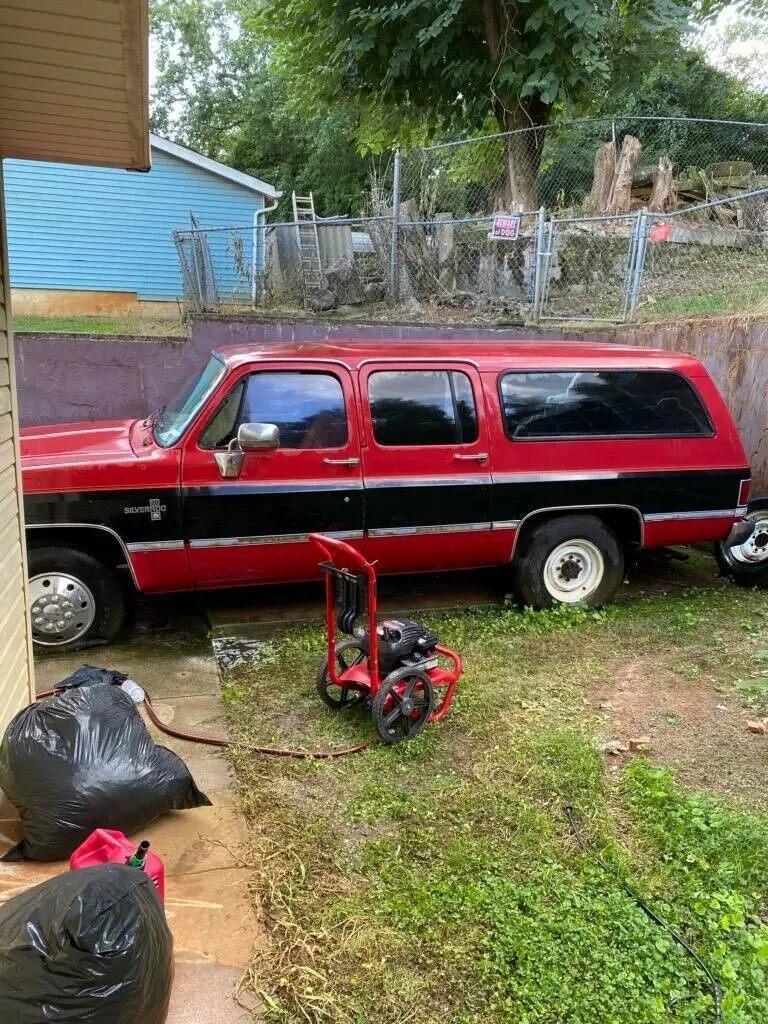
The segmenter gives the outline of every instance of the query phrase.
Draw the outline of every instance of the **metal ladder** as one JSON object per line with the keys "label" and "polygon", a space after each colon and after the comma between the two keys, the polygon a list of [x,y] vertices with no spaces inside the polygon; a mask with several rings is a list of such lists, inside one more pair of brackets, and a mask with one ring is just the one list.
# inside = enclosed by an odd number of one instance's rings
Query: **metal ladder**
{"label": "metal ladder", "polygon": [[294,190],[292,194],[293,209],[305,294],[320,290],[324,284],[319,245],[316,217],[312,192],[307,197],[297,196]]}

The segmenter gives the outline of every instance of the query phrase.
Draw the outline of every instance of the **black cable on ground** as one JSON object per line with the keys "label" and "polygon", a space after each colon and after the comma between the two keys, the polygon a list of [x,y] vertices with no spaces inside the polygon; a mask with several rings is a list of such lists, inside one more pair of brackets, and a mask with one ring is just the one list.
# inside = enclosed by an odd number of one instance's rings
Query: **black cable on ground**
{"label": "black cable on ground", "polygon": [[675,940],[694,960],[707,977],[715,1006],[715,1021],[722,1021],[722,993],[720,985],[713,972],[697,952],[680,934],[675,931],[667,921],[654,912],[635,890],[598,854],[591,849],[583,838],[575,818],[572,804],[566,803],[563,809],[569,821],[572,834],[587,857],[596,863],[608,874],[618,881],[627,894],[633,899],[652,921],[666,930]]}

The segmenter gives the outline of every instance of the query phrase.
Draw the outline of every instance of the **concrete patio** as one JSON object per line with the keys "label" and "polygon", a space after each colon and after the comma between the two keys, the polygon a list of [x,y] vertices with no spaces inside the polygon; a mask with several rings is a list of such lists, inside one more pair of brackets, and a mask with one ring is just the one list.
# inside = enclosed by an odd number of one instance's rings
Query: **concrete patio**
{"label": "concrete patio", "polygon": [[[138,838],[147,838],[164,861],[166,872],[166,911],[174,937],[175,973],[172,1002],[167,1024],[244,1024],[260,1017],[252,997],[235,994],[236,987],[262,937],[251,912],[246,891],[249,873],[244,861],[247,837],[245,824],[238,811],[228,759],[222,749],[174,740],[149,726],[157,741],[175,750],[184,759],[199,787],[210,797],[213,806],[169,814],[146,828]],[[37,692],[45,691],[85,662],[127,673],[150,693],[159,718],[183,730],[220,736],[225,734],[225,721],[220,697],[218,672],[202,616],[184,612],[173,615],[170,627],[148,630],[141,620],[122,644],[61,657],[39,659],[36,666]],[[27,862],[19,864],[0,864],[0,901],[69,868],[66,862],[47,863]],[[0,804],[0,855],[22,838],[16,811],[6,802]]]}

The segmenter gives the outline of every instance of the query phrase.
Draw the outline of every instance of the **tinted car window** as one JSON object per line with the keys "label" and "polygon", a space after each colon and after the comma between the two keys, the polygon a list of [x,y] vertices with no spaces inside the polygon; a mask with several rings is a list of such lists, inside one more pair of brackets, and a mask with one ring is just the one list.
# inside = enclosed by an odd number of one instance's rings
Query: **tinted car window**
{"label": "tinted car window", "polygon": [[686,379],[671,371],[625,371],[509,373],[502,376],[500,385],[503,413],[507,435],[513,439],[579,437],[654,436],[703,436],[713,434],[712,425],[695,391]]}
{"label": "tinted car window", "polygon": [[471,383],[466,374],[455,371],[397,371],[374,372],[369,378],[368,387],[374,437],[377,443],[384,446],[445,445],[474,443],[478,437],[477,415]]}
{"label": "tinted car window", "polygon": [[260,372],[249,375],[244,384],[236,385],[203,433],[200,444],[206,448],[224,447],[235,436],[240,424],[254,422],[276,424],[280,432],[280,449],[318,449],[343,447],[349,438],[342,386],[336,377],[327,374],[295,372]]}

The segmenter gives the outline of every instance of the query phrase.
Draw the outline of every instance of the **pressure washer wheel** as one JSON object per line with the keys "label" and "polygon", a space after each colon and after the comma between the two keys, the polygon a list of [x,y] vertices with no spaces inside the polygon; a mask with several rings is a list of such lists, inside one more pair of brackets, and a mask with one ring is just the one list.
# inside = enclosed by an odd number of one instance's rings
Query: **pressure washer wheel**
{"label": "pressure washer wheel", "polygon": [[[328,657],[327,654],[317,672],[316,681],[317,692],[323,701],[333,710],[340,710],[362,705],[367,699],[367,692],[355,687],[343,687],[333,683],[329,675]],[[337,673],[341,674],[350,667],[364,663],[367,657],[367,653],[358,640],[350,639],[336,644],[335,650]]]}
{"label": "pressure washer wheel", "polygon": [[428,722],[433,709],[434,693],[431,681],[425,670],[407,666],[390,673],[383,681],[372,702],[373,723],[382,740],[391,744],[416,737],[424,728]]}

